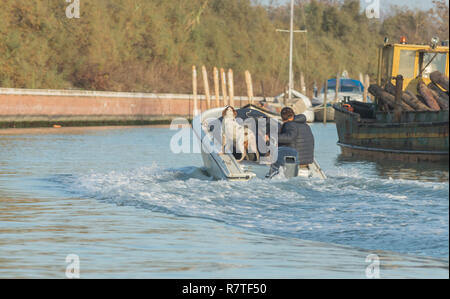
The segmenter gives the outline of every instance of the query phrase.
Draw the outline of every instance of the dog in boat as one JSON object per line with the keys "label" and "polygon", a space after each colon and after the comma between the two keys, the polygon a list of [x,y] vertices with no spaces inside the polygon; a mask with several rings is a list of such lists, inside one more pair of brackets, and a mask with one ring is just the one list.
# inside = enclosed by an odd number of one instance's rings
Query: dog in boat
{"label": "dog in boat", "polygon": [[223,119],[222,124],[222,153],[229,153],[233,152],[233,145],[235,145],[238,153],[241,153],[241,159],[237,161],[239,162],[243,161],[246,157],[249,161],[248,155],[249,151],[256,154],[257,161],[259,159],[259,153],[257,149],[255,133],[252,130],[245,126],[240,125],[236,120],[237,112],[232,106],[228,106],[223,110],[222,115]]}

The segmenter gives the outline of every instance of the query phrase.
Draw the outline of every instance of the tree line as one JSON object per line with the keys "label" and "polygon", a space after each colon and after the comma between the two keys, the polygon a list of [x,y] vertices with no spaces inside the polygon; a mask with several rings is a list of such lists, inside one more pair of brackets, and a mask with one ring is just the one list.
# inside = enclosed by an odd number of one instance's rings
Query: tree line
{"label": "tree line", "polygon": [[[247,0],[81,0],[80,18],[68,19],[65,13],[68,4],[62,0],[27,1],[23,0],[2,0],[0,14],[0,87],[26,88],[73,89],[150,92],[191,93],[191,65],[206,65],[211,75],[213,66],[234,69],[236,94],[245,94],[244,70],[252,72],[255,95],[273,96],[285,90],[288,79],[288,55],[289,43],[288,34],[275,31],[289,28],[290,6]],[[295,34],[294,67],[297,86],[300,72],[304,73],[307,86],[311,91],[314,82],[321,82],[345,70],[353,77],[359,78],[359,73],[366,73],[374,78],[376,74],[377,50],[387,36],[392,42],[405,34],[410,42],[428,43],[433,36],[439,36],[443,40],[449,38],[448,5],[445,0],[435,0],[431,10],[413,10],[406,7],[393,6],[379,19],[368,19],[358,0],[335,1],[331,0],[296,1],[295,10],[295,27],[309,32]]]}

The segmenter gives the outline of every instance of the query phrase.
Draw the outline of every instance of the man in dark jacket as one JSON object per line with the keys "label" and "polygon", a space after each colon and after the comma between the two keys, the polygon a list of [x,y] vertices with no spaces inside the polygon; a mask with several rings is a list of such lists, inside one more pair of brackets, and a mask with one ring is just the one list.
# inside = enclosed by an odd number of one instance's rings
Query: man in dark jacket
{"label": "man in dark jacket", "polygon": [[278,137],[278,157],[276,162],[271,165],[270,173],[266,176],[270,178],[278,174],[279,167],[284,165],[286,156],[295,157],[300,167],[305,167],[314,162],[314,137],[310,128],[306,123],[306,118],[303,114],[295,116],[294,111],[288,107],[284,107],[281,112],[281,117],[283,122]]}

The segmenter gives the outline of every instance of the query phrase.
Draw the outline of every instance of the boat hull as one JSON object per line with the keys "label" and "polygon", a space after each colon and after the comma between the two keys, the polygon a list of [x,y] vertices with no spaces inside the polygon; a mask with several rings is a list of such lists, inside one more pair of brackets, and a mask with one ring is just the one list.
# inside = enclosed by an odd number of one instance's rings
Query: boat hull
{"label": "boat hull", "polygon": [[341,148],[343,156],[358,156],[374,158],[408,161],[449,161],[449,132],[448,111],[430,112],[408,112],[401,115],[400,121],[394,121],[394,115],[387,113],[377,112],[376,119],[369,120],[365,119],[361,119],[359,114],[350,112],[344,109],[339,105],[334,105],[335,111],[335,119],[339,140],[338,144]]}
{"label": "boat hull", "polygon": [[[212,127],[217,124],[208,122],[218,119],[221,115],[224,108],[217,108],[206,111],[195,118],[193,128],[194,134],[201,144],[201,154],[205,170],[216,180],[243,181],[247,181],[256,177],[263,179],[268,173],[270,168],[270,164],[250,161],[242,161],[239,164],[233,154],[226,154],[222,153],[221,146],[217,139],[208,128]],[[292,176],[311,178],[326,179],[326,175],[321,169],[318,163],[315,161],[304,169],[299,169],[295,166]],[[291,177],[290,172],[285,172],[286,177]]]}
{"label": "boat hull", "polygon": [[[327,107],[326,111],[327,115],[327,121],[329,121],[331,122],[335,120],[335,109],[334,111],[333,107]],[[324,120],[324,109],[318,109],[315,113],[315,121],[319,122],[323,122]]]}
{"label": "boat hull", "polygon": [[422,161],[433,162],[449,162],[449,154],[445,153],[439,154],[440,153],[424,152],[425,153],[417,152],[399,152],[391,150],[387,150],[383,149],[381,150],[370,148],[359,147],[345,144],[337,143],[341,148],[341,152],[344,157],[359,157],[376,160],[389,160],[411,162],[418,162]]}

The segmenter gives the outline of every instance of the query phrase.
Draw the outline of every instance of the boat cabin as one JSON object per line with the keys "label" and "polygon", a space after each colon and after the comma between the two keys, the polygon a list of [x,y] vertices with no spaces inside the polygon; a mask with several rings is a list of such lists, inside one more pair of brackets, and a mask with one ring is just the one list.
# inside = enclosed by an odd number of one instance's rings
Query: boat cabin
{"label": "boat cabin", "polygon": [[424,45],[408,44],[405,37],[401,37],[400,43],[392,44],[386,44],[380,49],[378,65],[378,75],[377,82],[379,86],[383,86],[390,81],[395,85],[396,83],[394,79],[397,75],[402,75],[404,80],[403,85],[404,90],[408,89],[409,84],[418,77],[422,78],[427,85],[431,82],[429,75],[435,71],[439,71],[449,77],[449,46],[444,44],[437,46],[438,40],[434,39],[430,45]]}
{"label": "boat cabin", "polygon": [[[363,85],[359,80],[349,79],[340,79],[338,92],[341,93],[357,93],[362,94],[364,90],[364,86]],[[329,94],[337,92],[336,91],[336,86],[337,80],[335,79],[330,79],[328,80],[327,81],[327,89]],[[321,93],[324,93],[324,89],[323,87]]]}

